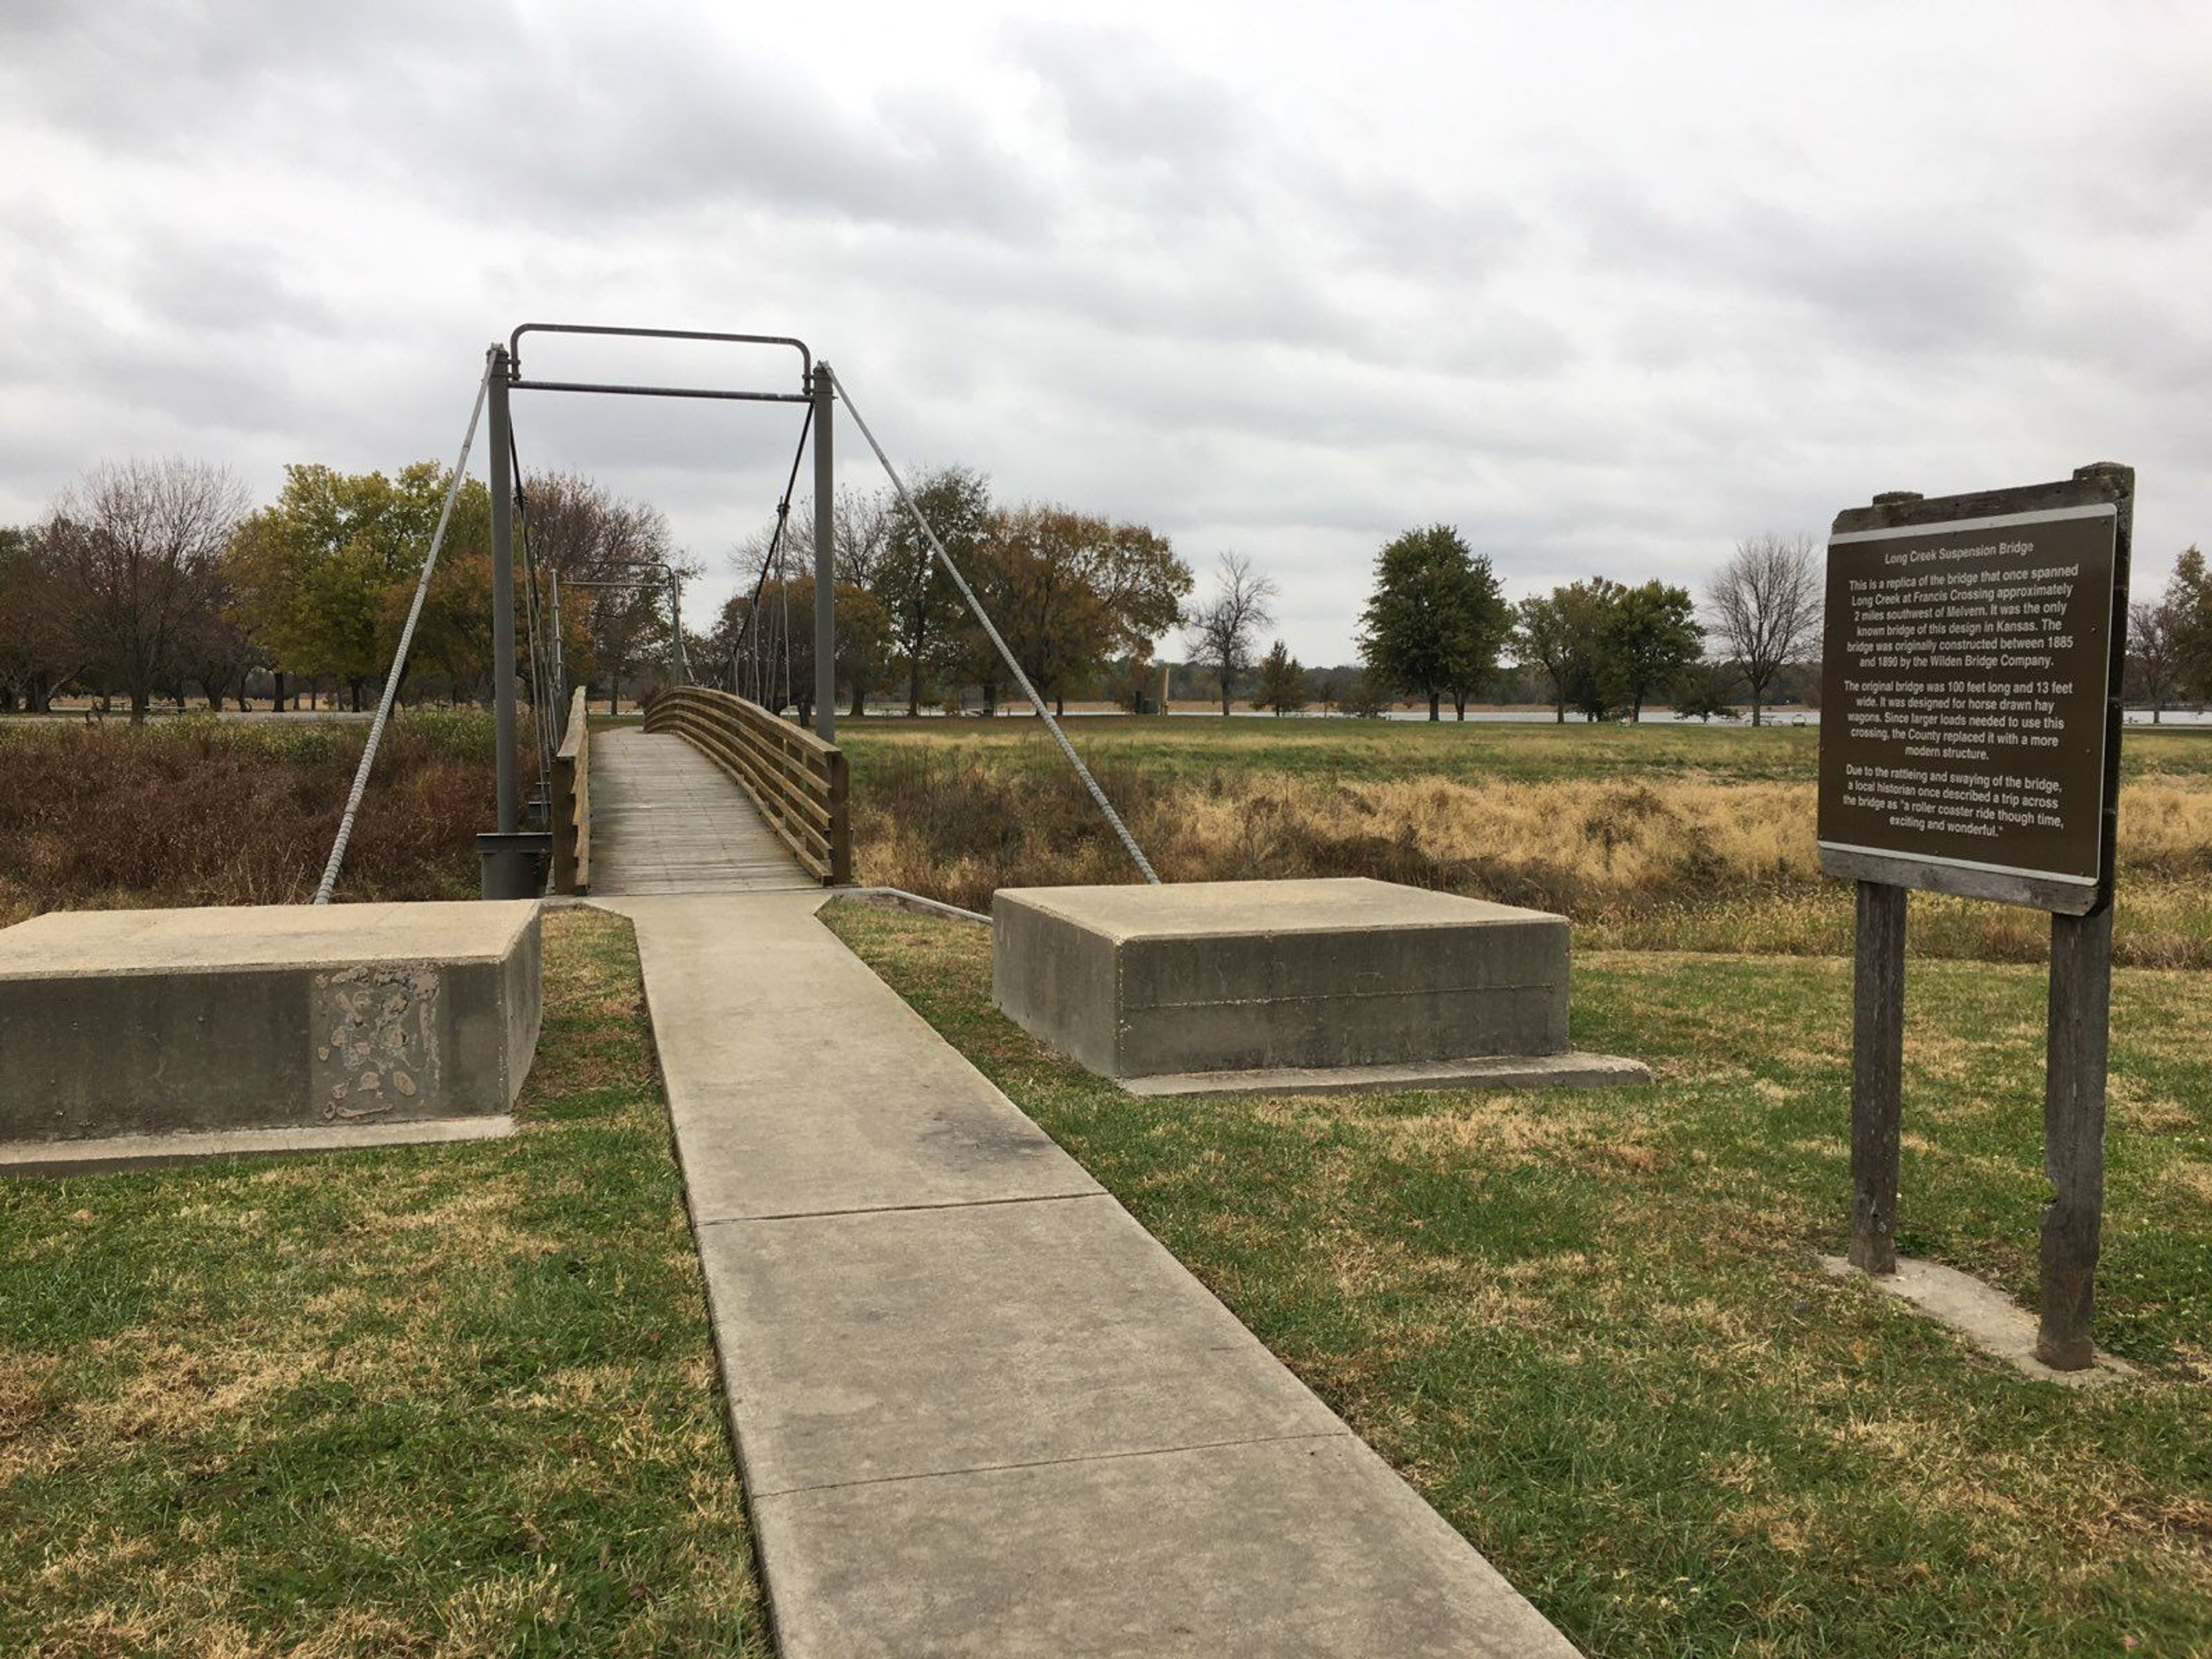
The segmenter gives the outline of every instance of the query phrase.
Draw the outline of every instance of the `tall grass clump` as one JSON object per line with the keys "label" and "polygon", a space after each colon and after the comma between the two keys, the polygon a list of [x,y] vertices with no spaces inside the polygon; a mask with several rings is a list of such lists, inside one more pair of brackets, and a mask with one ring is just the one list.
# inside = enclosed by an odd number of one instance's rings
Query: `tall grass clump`
{"label": "tall grass clump", "polygon": [[[0,724],[0,921],[49,909],[299,902],[313,895],[368,733],[365,724],[313,720],[228,721],[187,716],[135,728],[122,725]],[[494,811],[493,724],[481,711],[404,711],[388,728],[356,821],[337,895],[343,900],[465,898],[477,890],[474,836]]]}
{"label": "tall grass clump", "polygon": [[[1576,921],[1579,942],[1600,947],[1827,954],[1848,951],[1852,931],[1850,890],[1819,872],[1814,836],[1815,787],[1807,781],[1741,782],[1702,778],[1465,781],[1440,777],[1328,779],[1246,768],[1167,774],[1107,763],[1099,780],[1165,880],[1364,876],[1558,912]],[[998,886],[1130,881],[1134,872],[1095,806],[1072,775],[994,766],[975,750],[884,757],[854,793],[860,878],[983,909]],[[2212,791],[2185,780],[2151,777],[2125,786],[2123,795],[2118,958],[2135,966],[2212,967]],[[1920,896],[1913,906],[1912,943],[1923,955],[2032,961],[2047,947],[2047,923],[2035,912]]]}

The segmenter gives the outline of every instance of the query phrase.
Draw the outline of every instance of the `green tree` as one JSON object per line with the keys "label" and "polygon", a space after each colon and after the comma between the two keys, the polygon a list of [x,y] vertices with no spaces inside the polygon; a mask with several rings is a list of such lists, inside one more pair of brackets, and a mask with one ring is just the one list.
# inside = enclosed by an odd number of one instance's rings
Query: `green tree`
{"label": "green tree", "polygon": [[1632,721],[1638,721],[1646,700],[1672,693],[1688,669],[1701,659],[1703,631],[1695,619],[1695,603],[1688,590],[1654,580],[1638,586],[1620,588],[1612,599],[1600,635],[1600,675],[1613,704],[1628,708]]}
{"label": "green tree", "polygon": [[1492,678],[1512,623],[1488,559],[1474,556],[1455,527],[1437,524],[1403,534],[1384,546],[1376,558],[1376,587],[1363,613],[1359,643],[1370,670],[1397,688],[1427,696],[1431,720],[1439,720],[1442,696],[1451,695],[1458,718],[1464,720],[1467,698]]}
{"label": "green tree", "polygon": [[1373,672],[1363,669],[1353,679],[1342,698],[1342,706],[1346,713],[1353,717],[1364,719],[1381,718],[1387,714],[1392,702],[1389,690],[1378,683]]}
{"label": "green tree", "polygon": [[1550,594],[1526,599],[1514,610],[1516,659],[1525,670],[1540,674],[1551,686],[1557,721],[1563,722],[1570,707],[1593,720],[1607,716],[1616,706],[1604,667],[1607,629],[1623,590],[1619,584],[1600,576],[1555,588]]}
{"label": "green tree", "polygon": [[1720,664],[1705,664],[1686,672],[1674,704],[1675,714],[1682,718],[1694,718],[1708,723],[1712,717],[1733,718],[1735,711],[1731,693],[1742,677],[1735,669]]}
{"label": "green tree", "polygon": [[[347,684],[353,708],[361,708],[365,688],[381,675],[389,660],[407,605],[393,591],[410,592],[426,556],[450,484],[449,471],[436,462],[410,464],[393,477],[377,471],[349,475],[320,465],[292,465],[276,502],[253,514],[240,526],[225,568],[234,593],[234,608],[272,666],[280,672],[331,676]],[[485,556],[489,545],[489,494],[479,482],[465,480],[458,499],[441,560]]]}
{"label": "green tree", "polygon": [[2172,610],[2172,648],[2177,684],[2199,702],[2212,698],[2212,573],[2208,573],[2204,556],[2193,544],[2180,554],[2163,602]]}
{"label": "green tree", "polygon": [[[957,648],[957,633],[965,608],[913,517],[902,507],[890,525],[873,591],[890,621],[890,638],[908,683],[908,714],[919,714],[925,684],[941,668],[949,651]],[[992,505],[987,479],[971,469],[955,465],[921,477],[912,491],[915,504],[964,575],[973,567],[988,527]]]}
{"label": "green tree", "polygon": [[1303,709],[1307,702],[1304,669],[1295,658],[1290,655],[1284,641],[1279,638],[1260,664],[1251,702],[1253,708],[1269,710],[1277,717]]}

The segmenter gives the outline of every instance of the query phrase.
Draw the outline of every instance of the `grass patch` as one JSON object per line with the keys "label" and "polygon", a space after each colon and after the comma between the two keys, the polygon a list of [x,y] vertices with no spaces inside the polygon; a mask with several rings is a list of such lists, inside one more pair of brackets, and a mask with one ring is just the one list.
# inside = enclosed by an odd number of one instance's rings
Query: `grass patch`
{"label": "grass patch", "polygon": [[[1252,771],[1333,781],[1413,779],[1526,782],[1676,778],[1746,783],[1813,782],[1817,773],[1817,726],[1585,724],[1265,719],[1178,717],[1074,719],[1066,728],[1089,763],[1110,769],[1131,765],[1160,776],[1203,778],[1218,772]],[[1065,766],[1039,721],[849,718],[840,715],[837,740],[852,755],[856,781],[895,772],[902,757],[957,749],[982,757],[993,769],[1052,772]],[[2212,786],[2212,729],[2144,730],[2130,726],[2123,750],[2125,775],[2183,775]]]}
{"label": "grass patch", "polygon": [[[1798,728],[1455,726],[1185,719],[1076,725],[1078,739],[1148,856],[1167,880],[1365,876],[1564,913],[1593,948],[1840,956],[1851,948],[1852,892],[1820,874],[1814,848],[1816,732]],[[1034,721],[965,722],[860,723],[840,732],[854,758],[854,836],[860,878],[982,909],[998,886],[1131,881],[1132,867],[1100,814]],[[2212,968],[2212,734],[2129,733],[2122,803],[2116,957],[2128,966]],[[2048,925],[2039,914],[1926,895],[1915,900],[1910,946],[1919,956],[2028,963],[2047,952]]]}
{"label": "grass patch", "polygon": [[27,1655],[768,1654],[736,1474],[724,1436],[699,1276],[654,1075],[629,925],[611,916],[576,911],[546,917],[546,1023],[514,1139],[224,1164],[0,1187],[0,1653]]}
{"label": "grass patch", "polygon": [[[2206,1654],[2212,1616],[2212,1006],[2194,975],[2132,970],[2118,976],[2100,1340],[2146,1370],[2139,1386],[2079,1394],[2028,1382],[1875,1291],[1826,1279],[1813,1255],[1841,1249],[1848,1208],[1848,965],[1816,961],[1602,954],[1577,961],[1574,1035],[1582,1045],[1650,1059],[1656,1088],[1587,1095],[1439,1093],[1140,1103],[1059,1060],[992,1011],[984,931],[903,914],[839,906],[828,913],[838,933],[1096,1176],[1580,1645],[1594,1655]],[[1917,965],[1910,988],[1903,1249],[1981,1274],[2032,1304],[2040,1176],[2041,976],[2031,969]]]}

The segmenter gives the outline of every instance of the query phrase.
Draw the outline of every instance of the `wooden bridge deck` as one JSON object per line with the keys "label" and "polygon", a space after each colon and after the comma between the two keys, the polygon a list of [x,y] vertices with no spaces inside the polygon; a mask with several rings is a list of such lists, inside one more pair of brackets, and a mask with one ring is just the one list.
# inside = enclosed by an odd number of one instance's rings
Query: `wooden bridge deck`
{"label": "wooden bridge deck", "polygon": [[591,737],[592,891],[597,896],[819,890],[739,787],[681,736],[617,727],[597,732]]}

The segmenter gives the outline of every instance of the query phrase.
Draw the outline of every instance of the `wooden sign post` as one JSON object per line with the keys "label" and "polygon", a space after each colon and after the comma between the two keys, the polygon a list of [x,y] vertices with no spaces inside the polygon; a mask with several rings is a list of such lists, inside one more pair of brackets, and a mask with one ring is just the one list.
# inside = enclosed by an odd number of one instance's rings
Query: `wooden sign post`
{"label": "wooden sign post", "polygon": [[1911,888],[2039,908],[2052,915],[2045,1119],[2045,1165],[2053,1195],[2042,1214],[2040,1359],[2058,1370],[2087,1367],[2102,1193],[2114,858],[2133,469],[2110,463],[2084,466],[2066,482],[1932,499],[1899,491],[1837,515],[1829,544],[1818,814],[1820,860],[1826,872],[1856,882],[1850,1262],[1871,1274],[1895,1272],[1906,900]]}

